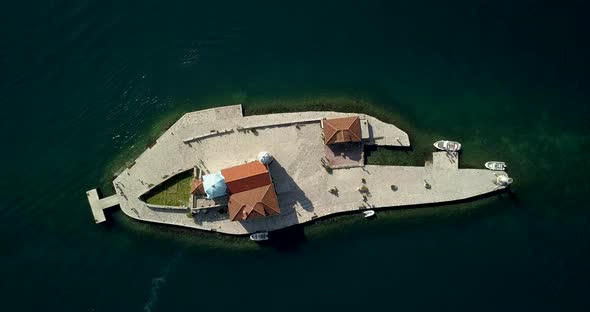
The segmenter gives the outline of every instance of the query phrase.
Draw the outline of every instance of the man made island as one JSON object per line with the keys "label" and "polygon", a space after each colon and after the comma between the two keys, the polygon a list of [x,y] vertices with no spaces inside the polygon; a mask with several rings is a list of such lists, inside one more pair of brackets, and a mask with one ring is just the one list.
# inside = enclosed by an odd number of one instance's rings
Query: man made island
{"label": "man made island", "polygon": [[[197,229],[237,235],[276,230],[338,213],[371,209],[455,201],[486,194],[506,188],[507,173],[482,169],[458,169],[458,154],[442,151],[433,153],[432,161],[427,161],[424,167],[364,165],[364,145],[409,147],[410,143],[406,133],[394,126],[367,115],[335,112],[306,112],[248,116],[243,117],[241,104],[188,113],[183,116],[113,181],[116,194],[100,200],[96,189],[86,192],[96,223],[105,221],[104,209],[118,205],[126,215],[139,220],[188,227]],[[189,176],[186,192],[181,188],[181,197],[187,200],[176,203],[155,204],[146,199],[158,188],[181,176]]]}

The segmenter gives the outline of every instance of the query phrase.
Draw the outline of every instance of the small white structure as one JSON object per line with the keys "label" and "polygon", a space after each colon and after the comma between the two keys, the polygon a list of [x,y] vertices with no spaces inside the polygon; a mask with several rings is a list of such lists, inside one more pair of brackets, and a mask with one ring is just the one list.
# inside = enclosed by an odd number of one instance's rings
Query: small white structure
{"label": "small white structure", "polygon": [[273,157],[268,152],[264,151],[263,151],[259,153],[258,158],[258,159],[261,163],[265,165],[269,165],[273,160]]}
{"label": "small white structure", "polygon": [[370,134],[369,125],[368,121],[365,119],[361,119],[361,138],[364,140],[368,140],[371,138]]}

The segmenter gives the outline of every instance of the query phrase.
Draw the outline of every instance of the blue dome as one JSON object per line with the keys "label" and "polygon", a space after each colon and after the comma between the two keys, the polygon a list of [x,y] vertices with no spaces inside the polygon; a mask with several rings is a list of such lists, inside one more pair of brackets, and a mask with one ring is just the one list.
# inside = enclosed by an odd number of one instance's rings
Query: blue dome
{"label": "blue dome", "polygon": [[203,178],[203,184],[204,190],[207,195],[207,198],[211,199],[214,198],[226,195],[227,188],[224,177],[220,172],[217,172],[212,174],[206,175]]}

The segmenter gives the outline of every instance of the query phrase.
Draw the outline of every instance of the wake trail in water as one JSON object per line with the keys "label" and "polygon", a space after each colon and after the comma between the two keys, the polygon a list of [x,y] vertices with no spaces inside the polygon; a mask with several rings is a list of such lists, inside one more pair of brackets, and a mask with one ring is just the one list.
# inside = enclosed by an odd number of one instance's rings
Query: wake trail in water
{"label": "wake trail in water", "polygon": [[170,272],[178,263],[182,256],[182,252],[178,251],[171,260],[162,270],[159,276],[153,278],[151,282],[150,295],[147,302],[145,304],[143,310],[146,312],[151,312],[153,308],[157,302],[158,298],[158,293],[161,287],[166,283],[166,279]]}

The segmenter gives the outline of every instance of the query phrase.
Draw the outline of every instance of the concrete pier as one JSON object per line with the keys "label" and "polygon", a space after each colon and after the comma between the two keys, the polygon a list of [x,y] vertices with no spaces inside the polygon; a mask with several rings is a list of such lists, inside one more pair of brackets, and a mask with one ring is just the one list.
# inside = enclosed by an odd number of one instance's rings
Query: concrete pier
{"label": "concrete pier", "polygon": [[86,192],[87,196],[96,224],[106,221],[106,218],[104,214],[104,209],[115,206],[119,204],[119,195],[116,194],[102,199],[99,198],[98,193],[96,189],[93,189]]}
{"label": "concrete pier", "polygon": [[[90,194],[89,200],[97,221],[105,219],[101,207],[117,202],[126,215],[140,220],[188,227],[231,234],[246,234],[258,231],[271,231],[306,222],[332,214],[358,210],[454,201],[489,193],[504,188],[496,185],[494,172],[484,169],[458,169],[459,155],[442,152],[433,152],[433,159],[422,167],[394,166],[366,166],[328,171],[323,168],[320,160],[324,153],[324,144],[321,134],[320,119],[359,115],[369,129],[365,144],[392,146],[410,146],[408,134],[398,128],[368,115],[332,112],[307,112],[263,115],[243,117],[241,105],[236,105],[189,113],[183,116],[137,159],[132,167],[124,170],[113,182],[118,198],[98,200],[98,196]],[[206,173],[254,160],[260,151],[266,151],[275,157],[269,168],[277,193],[281,210],[280,215],[234,223],[215,209],[206,214],[196,214],[191,218],[187,218],[185,209],[152,209],[139,198],[155,185],[159,185],[169,177],[197,166]],[[369,189],[365,194],[358,191],[363,184]],[[332,188],[339,190],[335,195],[327,191]]]}

